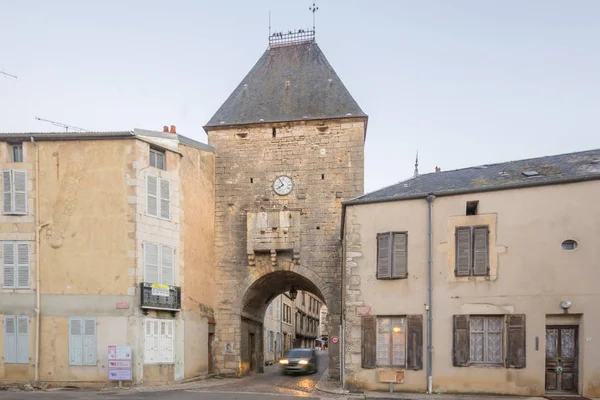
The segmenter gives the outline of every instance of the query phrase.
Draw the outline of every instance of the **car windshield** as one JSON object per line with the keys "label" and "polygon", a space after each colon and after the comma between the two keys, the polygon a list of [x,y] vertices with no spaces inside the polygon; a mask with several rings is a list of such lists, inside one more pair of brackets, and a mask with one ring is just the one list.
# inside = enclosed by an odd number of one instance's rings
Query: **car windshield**
{"label": "car windshield", "polygon": [[311,356],[311,350],[307,349],[294,349],[290,351],[286,354],[286,358],[310,358]]}

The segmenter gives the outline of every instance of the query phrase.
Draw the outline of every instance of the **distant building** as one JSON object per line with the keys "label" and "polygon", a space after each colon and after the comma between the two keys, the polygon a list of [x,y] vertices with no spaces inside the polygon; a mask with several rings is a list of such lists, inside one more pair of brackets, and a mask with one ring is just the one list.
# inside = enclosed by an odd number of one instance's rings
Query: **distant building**
{"label": "distant building", "polygon": [[320,310],[319,323],[319,338],[326,340],[328,336],[327,307],[326,305],[322,305]]}
{"label": "distant building", "polygon": [[316,345],[315,339],[317,339],[319,331],[319,326],[320,310],[322,303],[320,299],[310,293],[299,290],[295,303],[296,314],[295,315],[295,347],[302,347],[306,348],[315,347]]}
{"label": "distant building", "polygon": [[[431,381],[433,392],[496,393],[539,397],[545,393],[566,393],[600,397],[600,343],[593,335],[599,331],[600,277],[600,149],[421,175],[346,202],[343,224],[344,270],[344,334],[343,381],[350,390],[389,390],[389,371],[400,371],[403,382],[395,385],[395,390],[424,391]],[[431,344],[427,340],[429,315],[432,319]]]}

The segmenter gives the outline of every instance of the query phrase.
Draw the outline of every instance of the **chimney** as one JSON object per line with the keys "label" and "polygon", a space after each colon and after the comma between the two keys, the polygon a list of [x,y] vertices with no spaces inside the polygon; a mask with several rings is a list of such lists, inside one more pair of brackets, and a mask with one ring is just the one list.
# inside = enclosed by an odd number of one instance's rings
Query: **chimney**
{"label": "chimney", "polygon": [[163,133],[168,133],[169,131],[169,127],[165,125],[164,127],[163,125]]}
{"label": "chimney", "polygon": [[170,133],[174,134],[178,133],[176,131],[176,127],[175,125],[171,125],[170,129]]}
{"label": "chimney", "polygon": [[435,173],[441,172],[441,168],[437,166],[435,168]]}

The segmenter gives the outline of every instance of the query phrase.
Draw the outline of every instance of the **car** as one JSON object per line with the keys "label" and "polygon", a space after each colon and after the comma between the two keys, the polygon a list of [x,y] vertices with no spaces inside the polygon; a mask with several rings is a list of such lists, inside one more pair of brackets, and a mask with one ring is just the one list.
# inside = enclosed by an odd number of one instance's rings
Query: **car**
{"label": "car", "polygon": [[293,373],[315,373],[318,371],[317,360],[317,352],[312,348],[296,348],[288,351],[283,358],[280,359],[279,362],[282,374]]}

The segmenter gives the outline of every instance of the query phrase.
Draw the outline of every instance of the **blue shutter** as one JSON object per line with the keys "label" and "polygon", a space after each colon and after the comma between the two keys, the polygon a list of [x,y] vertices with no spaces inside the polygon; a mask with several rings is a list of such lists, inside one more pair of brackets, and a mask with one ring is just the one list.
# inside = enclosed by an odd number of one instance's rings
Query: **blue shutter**
{"label": "blue shutter", "polygon": [[82,318],[74,317],[69,317],[69,365],[83,365],[83,334]]}
{"label": "blue shutter", "polygon": [[83,318],[83,365],[96,365],[97,362],[96,357],[96,318]]}
{"label": "blue shutter", "polygon": [[17,328],[17,358],[16,362],[22,364],[29,364],[29,320],[28,316],[16,316]]}
{"label": "blue shutter", "polygon": [[17,251],[17,272],[16,287],[21,288],[30,288],[30,248],[28,242],[20,242],[15,244]]}
{"label": "blue shutter", "polygon": [[4,321],[4,362],[5,364],[17,362],[17,344],[16,325],[17,325],[15,316],[5,316]]}

